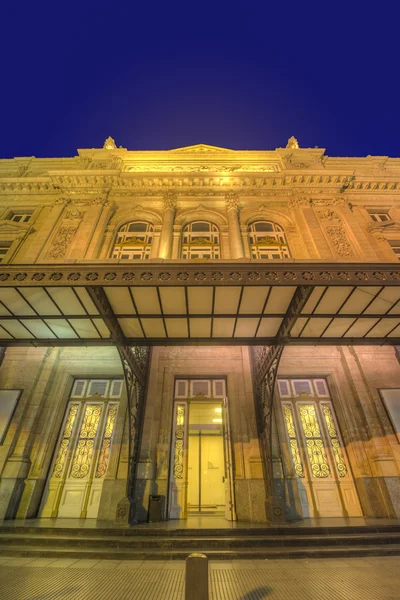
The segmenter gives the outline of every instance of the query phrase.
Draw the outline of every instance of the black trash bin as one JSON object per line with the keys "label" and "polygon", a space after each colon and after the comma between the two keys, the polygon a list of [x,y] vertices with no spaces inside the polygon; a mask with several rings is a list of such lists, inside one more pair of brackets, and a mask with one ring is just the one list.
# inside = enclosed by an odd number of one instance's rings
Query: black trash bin
{"label": "black trash bin", "polygon": [[149,500],[148,518],[148,522],[159,522],[163,520],[163,515],[165,496],[163,495],[150,495]]}

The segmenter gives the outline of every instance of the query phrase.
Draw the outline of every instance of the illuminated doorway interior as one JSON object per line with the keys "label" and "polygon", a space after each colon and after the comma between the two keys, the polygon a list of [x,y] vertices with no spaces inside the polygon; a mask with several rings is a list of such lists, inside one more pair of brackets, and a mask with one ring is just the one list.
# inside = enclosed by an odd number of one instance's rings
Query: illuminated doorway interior
{"label": "illuminated doorway interior", "polygon": [[190,402],[189,411],[188,450],[187,487],[187,510],[188,514],[206,513],[223,515],[225,511],[225,467],[222,410],[222,402],[210,402]]}
{"label": "illuminated doorway interior", "polygon": [[173,420],[170,475],[169,482],[168,515],[170,519],[181,519],[191,515],[212,515],[223,516],[229,520],[236,520],[234,501],[232,466],[232,456],[227,396],[225,380],[212,380],[176,380]]}

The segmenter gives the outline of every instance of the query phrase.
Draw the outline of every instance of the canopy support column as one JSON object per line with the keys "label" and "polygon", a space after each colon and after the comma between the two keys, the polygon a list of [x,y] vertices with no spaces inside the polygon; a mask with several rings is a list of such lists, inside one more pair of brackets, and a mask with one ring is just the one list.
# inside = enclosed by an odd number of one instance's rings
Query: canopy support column
{"label": "canopy support column", "polygon": [[129,462],[126,497],[121,500],[118,504],[116,516],[116,521],[122,523],[130,523],[134,520],[136,511],[135,485],[136,481],[145,404],[150,362],[151,347],[145,346],[128,346],[124,335],[103,288],[95,286],[86,288],[110,332],[110,336],[117,348],[122,364],[127,392],[128,410]]}
{"label": "canopy support column", "polygon": [[272,438],[273,420],[273,404],[276,379],[280,362],[284,348],[290,336],[290,332],[307,301],[312,291],[312,286],[298,286],[277,334],[277,344],[272,346],[250,346],[250,353],[253,371],[253,383],[259,438],[261,440],[264,466],[264,475],[266,495],[266,514],[268,522],[285,522],[285,511],[284,490],[279,488],[274,478],[274,462]]}

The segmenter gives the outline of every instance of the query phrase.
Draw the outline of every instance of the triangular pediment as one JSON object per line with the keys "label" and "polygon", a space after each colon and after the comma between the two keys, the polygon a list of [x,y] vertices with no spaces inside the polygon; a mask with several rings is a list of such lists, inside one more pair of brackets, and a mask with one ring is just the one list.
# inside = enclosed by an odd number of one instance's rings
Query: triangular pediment
{"label": "triangular pediment", "polygon": [[18,223],[8,220],[1,220],[0,223],[0,233],[3,234],[9,234],[18,233],[22,231],[26,231],[29,227],[28,224],[24,223]]}
{"label": "triangular pediment", "polygon": [[194,145],[170,150],[170,152],[179,153],[218,153],[233,152],[235,151],[230,149],[219,147],[213,146],[205,144],[198,144]]}

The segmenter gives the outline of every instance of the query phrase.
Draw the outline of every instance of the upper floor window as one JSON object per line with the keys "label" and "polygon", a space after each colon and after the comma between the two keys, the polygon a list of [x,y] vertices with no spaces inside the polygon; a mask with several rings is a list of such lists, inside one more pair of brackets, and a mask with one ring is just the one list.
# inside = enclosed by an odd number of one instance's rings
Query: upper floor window
{"label": "upper floor window", "polygon": [[25,223],[29,221],[32,215],[31,213],[23,212],[12,211],[6,216],[7,220],[9,220],[20,223]]}
{"label": "upper floor window", "polygon": [[202,221],[196,221],[188,224],[183,230],[182,245],[182,259],[218,259],[221,257],[220,250],[220,235],[217,226],[211,223]]}
{"label": "upper floor window", "polygon": [[369,211],[369,214],[372,220],[376,222],[383,222],[391,220],[388,211]]}
{"label": "upper floor window", "polygon": [[266,221],[259,221],[252,223],[249,227],[249,234],[252,258],[257,259],[278,259],[289,258],[290,256],[285,234],[280,226],[272,222]]}
{"label": "upper floor window", "polygon": [[389,243],[393,251],[397,256],[400,261],[400,240],[388,240]]}
{"label": "upper floor window", "polygon": [[4,242],[0,241],[0,263],[4,261],[4,259],[8,252],[10,248],[11,244],[11,242]]}
{"label": "upper floor window", "polygon": [[137,221],[127,223],[120,228],[118,232],[112,254],[112,258],[121,259],[149,259],[150,257],[151,246],[153,239],[153,235],[154,227],[150,223]]}

